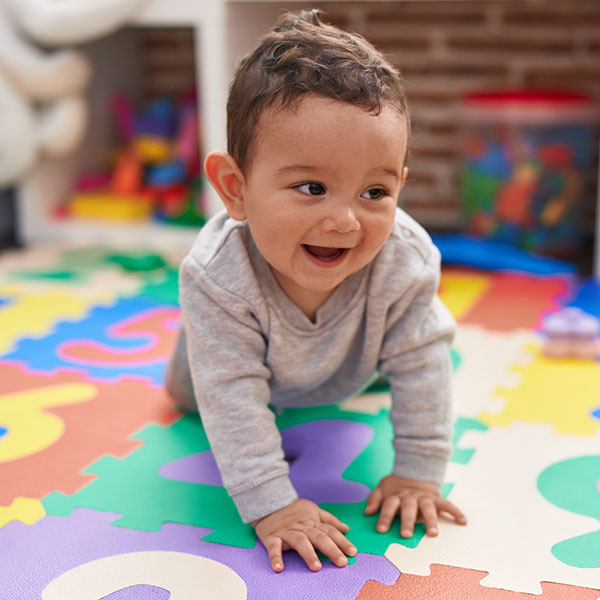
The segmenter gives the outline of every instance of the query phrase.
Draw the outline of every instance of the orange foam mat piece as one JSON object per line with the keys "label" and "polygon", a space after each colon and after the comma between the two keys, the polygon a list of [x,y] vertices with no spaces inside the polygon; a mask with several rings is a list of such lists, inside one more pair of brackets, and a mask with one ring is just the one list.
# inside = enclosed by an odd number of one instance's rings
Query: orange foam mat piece
{"label": "orange foam mat piece", "polygon": [[522,600],[527,599],[554,600],[597,600],[600,596],[600,590],[546,582],[540,583],[543,590],[542,595],[537,595],[480,586],[479,582],[486,576],[487,572],[436,564],[432,564],[430,576],[420,576],[403,573],[394,585],[390,586],[371,580],[364,585],[356,600]]}
{"label": "orange foam mat piece", "polygon": [[460,317],[460,322],[479,325],[491,330],[504,331],[511,331],[517,329],[533,329],[540,325],[544,314],[559,309],[557,299],[566,295],[569,291],[569,280],[565,278],[541,278],[502,273],[494,275],[493,282],[485,294]]}
{"label": "orange foam mat piece", "polygon": [[[73,372],[62,371],[46,376],[30,374],[17,365],[0,363],[0,420],[7,431],[0,440],[0,506],[10,505],[19,495],[40,500],[54,490],[72,495],[94,478],[94,474],[81,474],[82,470],[106,453],[119,458],[125,457],[142,444],[141,440],[131,440],[130,436],[151,422],[165,426],[171,423],[182,414],[175,410],[164,389],[142,380],[122,379],[117,384],[88,382],[83,375]],[[19,402],[18,411],[11,411],[10,405]]]}

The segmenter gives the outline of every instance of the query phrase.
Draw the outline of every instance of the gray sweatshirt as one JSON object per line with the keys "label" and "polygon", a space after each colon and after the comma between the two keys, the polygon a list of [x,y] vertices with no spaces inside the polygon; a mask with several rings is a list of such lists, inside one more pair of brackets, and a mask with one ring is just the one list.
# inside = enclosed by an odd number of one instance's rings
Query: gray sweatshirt
{"label": "gray sweatshirt", "polygon": [[376,372],[387,374],[391,385],[395,459],[393,474],[441,484],[451,447],[450,346],[454,332],[454,320],[437,296],[441,257],[423,228],[398,208],[392,234],[371,263],[342,282],[318,310],[314,323],[285,295],[255,245],[246,222],[236,222],[222,212],[211,219],[201,231],[180,269],[180,298],[182,309],[182,327],[167,372],[167,388],[180,404],[197,406],[224,483],[245,522],[250,522],[289,505],[298,497],[291,483],[271,405],[278,407],[297,407],[335,403],[362,390]]}

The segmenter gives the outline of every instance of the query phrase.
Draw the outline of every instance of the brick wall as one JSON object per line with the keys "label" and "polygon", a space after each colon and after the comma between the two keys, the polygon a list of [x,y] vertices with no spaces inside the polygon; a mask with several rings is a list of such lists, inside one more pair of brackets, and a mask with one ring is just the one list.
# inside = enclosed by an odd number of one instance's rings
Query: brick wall
{"label": "brick wall", "polygon": [[[333,2],[322,4],[334,24],[361,33],[400,67],[404,78],[414,128],[409,181],[402,195],[403,206],[422,222],[431,227],[447,228],[460,225],[458,205],[459,187],[459,139],[461,124],[456,112],[460,96],[472,90],[523,86],[588,92],[600,101],[600,0],[444,0],[440,1],[406,0],[399,2],[355,2],[340,4]],[[586,198],[587,214],[593,213],[595,204],[595,185]],[[593,219],[589,218],[585,221],[593,225]]]}
{"label": "brick wall", "polygon": [[[322,7],[334,24],[363,34],[397,64],[403,73],[410,106],[414,132],[411,151],[409,183],[402,194],[402,205],[429,228],[455,228],[460,226],[459,199],[459,139],[461,123],[456,111],[460,95],[471,90],[527,86],[589,92],[600,102],[600,0],[403,0],[399,1],[339,2],[310,3]],[[149,30],[143,34],[145,65],[146,94],[151,95],[164,90],[173,94],[183,90],[193,82],[192,33],[188,30]],[[595,206],[595,184],[586,199],[589,226],[591,230]],[[279,6],[297,8],[301,4],[281,2]]]}
{"label": "brick wall", "polygon": [[143,79],[143,98],[147,100],[162,94],[177,99],[184,95],[195,87],[196,80],[194,46],[194,32],[191,28],[182,27],[178,28],[147,28],[138,30]]}

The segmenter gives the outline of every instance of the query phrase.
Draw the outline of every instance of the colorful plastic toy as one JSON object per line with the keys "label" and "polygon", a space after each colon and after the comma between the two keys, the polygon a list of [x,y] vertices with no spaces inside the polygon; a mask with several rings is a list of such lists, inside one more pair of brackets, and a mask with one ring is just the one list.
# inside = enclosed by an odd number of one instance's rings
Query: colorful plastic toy
{"label": "colorful plastic toy", "polygon": [[74,196],[71,201],[69,208],[69,212],[71,216],[89,219],[97,219],[121,221],[129,221],[148,220],[153,214],[153,202],[151,197],[147,195],[118,196],[109,192],[98,192],[96,193],[81,193]]}
{"label": "colorful plastic toy", "polygon": [[576,307],[567,307],[560,311],[547,316],[544,320],[543,328],[544,338],[542,348],[544,354],[549,357],[558,358],[569,358],[596,359],[600,353],[600,320]]}
{"label": "colorful plastic toy", "polygon": [[195,93],[191,92],[175,103],[168,98],[157,98],[148,104],[139,114],[135,114],[132,101],[126,94],[115,94],[110,104],[117,142],[121,146],[113,153],[115,157],[108,175],[89,174],[81,177],[76,186],[77,193],[63,213],[90,219],[138,220],[155,218],[166,223],[198,227],[205,223],[201,194],[199,135],[199,123]]}

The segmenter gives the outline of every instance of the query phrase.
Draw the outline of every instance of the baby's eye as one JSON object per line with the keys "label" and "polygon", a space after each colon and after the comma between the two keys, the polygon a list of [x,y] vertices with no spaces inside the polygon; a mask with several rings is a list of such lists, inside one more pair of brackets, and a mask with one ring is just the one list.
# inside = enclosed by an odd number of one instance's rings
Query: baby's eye
{"label": "baby's eye", "polygon": [[311,195],[315,196],[324,194],[325,190],[324,186],[318,183],[314,182],[303,184],[296,187],[299,191],[307,195]]}
{"label": "baby's eye", "polygon": [[368,190],[368,191],[361,195],[361,197],[366,198],[372,200],[379,200],[387,195],[387,191],[382,188],[373,188]]}

